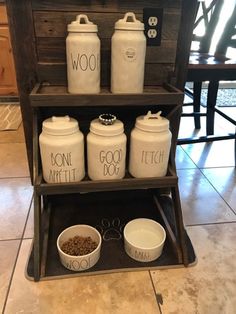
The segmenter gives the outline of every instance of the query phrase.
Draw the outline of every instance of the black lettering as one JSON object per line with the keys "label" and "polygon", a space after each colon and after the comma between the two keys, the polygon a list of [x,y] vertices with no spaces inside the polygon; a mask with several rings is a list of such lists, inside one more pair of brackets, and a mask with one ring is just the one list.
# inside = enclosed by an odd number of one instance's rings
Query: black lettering
{"label": "black lettering", "polygon": [[71,56],[72,66],[73,70],[78,70],[79,56],[79,54],[77,54],[77,60],[74,60],[72,53],[71,52]]}
{"label": "black lettering", "polygon": [[82,54],[79,60],[80,67],[82,71],[86,71],[88,67],[88,59],[86,55],[87,54]]}
{"label": "black lettering", "polygon": [[92,54],[89,58],[89,66],[91,71],[94,71],[96,68],[96,58],[94,54]]}

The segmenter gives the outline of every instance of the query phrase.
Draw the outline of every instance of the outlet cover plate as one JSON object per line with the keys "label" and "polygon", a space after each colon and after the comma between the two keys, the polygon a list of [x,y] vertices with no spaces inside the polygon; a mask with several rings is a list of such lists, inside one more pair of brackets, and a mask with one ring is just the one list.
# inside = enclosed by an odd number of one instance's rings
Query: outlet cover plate
{"label": "outlet cover plate", "polygon": [[[147,46],[160,46],[161,44],[162,31],[163,13],[163,8],[144,8],[143,11],[143,20],[145,27],[145,31],[144,31],[147,41]],[[155,30],[157,35],[154,37],[149,35],[155,33]]]}

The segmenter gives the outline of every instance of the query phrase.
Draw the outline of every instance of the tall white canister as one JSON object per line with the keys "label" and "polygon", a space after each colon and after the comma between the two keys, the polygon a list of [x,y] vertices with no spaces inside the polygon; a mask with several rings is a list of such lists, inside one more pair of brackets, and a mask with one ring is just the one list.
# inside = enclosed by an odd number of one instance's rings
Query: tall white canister
{"label": "tall white canister", "polygon": [[130,148],[129,171],[131,175],[138,178],[153,177],[161,177],[166,175],[167,171],[171,142],[172,135],[169,129],[169,120],[161,116],[161,111],[153,115],[150,111],[146,115],[137,117],[136,121],[135,126],[131,133]]}
{"label": "tall white canister", "polygon": [[68,116],[60,117],[54,116],[43,121],[42,132],[39,137],[40,150],[41,156],[43,175],[44,180],[48,183],[67,183],[80,181],[85,176],[84,159],[84,137],[82,133],[79,129],[79,125],[77,120]]}
{"label": "tall white canister", "polygon": [[89,177],[93,180],[107,180],[120,179],[124,177],[125,173],[126,147],[126,136],[124,133],[124,128],[123,123],[119,120],[113,115],[109,114],[101,114],[99,118],[92,121],[90,125],[90,132],[87,137],[87,149],[88,169],[88,173]]}
{"label": "tall white canister", "polygon": [[127,12],[123,19],[118,20],[115,24],[115,31],[112,37],[111,56],[111,89],[112,93],[143,93],[146,48],[146,38],[144,34],[144,24],[136,19],[134,12]]}
{"label": "tall white canister", "polygon": [[98,26],[89,21],[88,16],[81,14],[76,17],[76,20],[70,23],[67,28],[69,33],[66,39],[67,70],[68,86],[68,92],[75,94],[96,94],[100,92],[100,40],[97,34],[98,30]]}

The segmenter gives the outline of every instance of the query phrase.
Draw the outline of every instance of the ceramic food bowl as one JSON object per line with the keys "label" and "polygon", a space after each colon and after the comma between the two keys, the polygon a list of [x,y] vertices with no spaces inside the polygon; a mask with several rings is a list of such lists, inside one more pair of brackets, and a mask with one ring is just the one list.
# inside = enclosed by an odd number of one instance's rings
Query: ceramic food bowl
{"label": "ceramic food bowl", "polygon": [[142,262],[148,262],[156,260],[162,253],[163,248],[166,237],[166,233],[164,229],[160,224],[153,220],[144,218],[139,218],[131,221],[127,223],[124,229],[124,242],[125,250],[128,255],[135,260]]}
{"label": "ceramic food bowl", "polygon": [[[101,243],[102,241],[100,233],[94,228],[88,225],[75,225],[66,229],[58,236],[57,241],[57,247],[62,265],[72,271],[83,271],[90,268],[96,264],[100,257]],[[96,248],[91,253],[84,255],[77,256],[64,253],[61,248],[64,242],[68,241],[70,238],[74,238],[76,236],[85,237],[89,237],[98,244]]]}

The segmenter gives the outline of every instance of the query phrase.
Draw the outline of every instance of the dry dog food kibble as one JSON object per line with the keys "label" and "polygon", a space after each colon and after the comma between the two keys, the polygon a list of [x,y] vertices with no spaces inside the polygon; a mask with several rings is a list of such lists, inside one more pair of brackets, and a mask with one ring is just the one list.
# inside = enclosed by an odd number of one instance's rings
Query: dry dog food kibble
{"label": "dry dog food kibble", "polygon": [[73,238],[69,238],[68,241],[64,242],[61,247],[62,251],[67,254],[69,255],[78,256],[85,255],[90,253],[96,249],[98,245],[96,242],[91,239],[91,237],[74,236]]}

